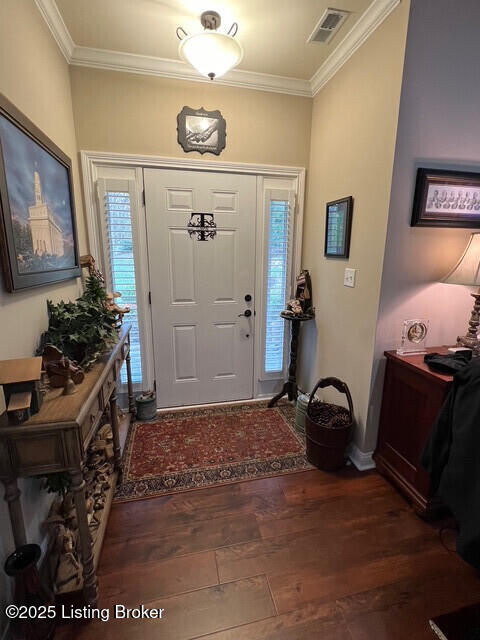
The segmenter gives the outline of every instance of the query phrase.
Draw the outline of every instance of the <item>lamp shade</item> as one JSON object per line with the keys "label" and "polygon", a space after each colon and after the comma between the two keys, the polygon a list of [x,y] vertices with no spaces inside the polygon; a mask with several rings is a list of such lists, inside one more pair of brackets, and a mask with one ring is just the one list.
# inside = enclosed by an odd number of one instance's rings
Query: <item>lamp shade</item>
{"label": "lamp shade", "polygon": [[205,32],[189,36],[180,41],[179,52],[182,58],[189,63],[203,75],[212,79],[220,77],[240,62],[243,56],[243,50],[239,42],[231,36],[212,30],[206,30]]}
{"label": "lamp shade", "polygon": [[480,286],[480,233],[472,233],[468,244],[461,258],[452,270],[442,281],[450,284],[459,284],[469,286]]}

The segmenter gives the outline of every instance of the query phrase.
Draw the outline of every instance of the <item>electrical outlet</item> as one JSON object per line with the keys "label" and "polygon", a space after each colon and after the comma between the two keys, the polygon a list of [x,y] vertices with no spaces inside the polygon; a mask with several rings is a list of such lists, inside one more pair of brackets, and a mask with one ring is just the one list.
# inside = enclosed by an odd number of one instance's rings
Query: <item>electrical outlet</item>
{"label": "electrical outlet", "polygon": [[351,287],[355,287],[356,271],[356,269],[349,268],[345,268],[344,279],[344,286]]}

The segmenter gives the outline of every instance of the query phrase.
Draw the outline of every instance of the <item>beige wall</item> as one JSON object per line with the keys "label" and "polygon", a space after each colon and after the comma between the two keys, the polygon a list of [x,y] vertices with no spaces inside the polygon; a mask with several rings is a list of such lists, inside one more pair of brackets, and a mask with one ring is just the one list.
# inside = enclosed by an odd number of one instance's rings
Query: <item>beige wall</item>
{"label": "beige wall", "polygon": [[[404,0],[360,48],[313,101],[311,150],[303,249],[303,265],[312,273],[314,302],[317,313],[315,322],[304,327],[301,361],[301,388],[311,389],[317,378],[329,375],[337,376],[347,382],[352,393],[358,425],[354,441],[362,448],[367,414],[371,371],[387,220],[409,5],[409,0]],[[354,197],[350,260],[328,259],[323,257],[325,220],[325,203],[349,195]],[[348,266],[358,270],[355,289],[343,287],[344,268]]]}
{"label": "beige wall", "polygon": [[[71,76],[76,132],[79,149],[181,157],[186,155],[177,143],[176,118],[183,106],[202,107],[209,110],[220,109],[227,122],[227,144],[219,159],[227,161],[306,166],[309,158],[312,99],[280,94],[226,87],[212,84],[190,82],[79,67],[71,67]],[[216,157],[205,153],[202,159],[211,160]],[[190,153],[191,158],[200,158],[199,153]]]}
{"label": "beige wall", "polygon": [[[68,66],[39,12],[32,0],[1,0],[0,5],[0,91],[28,117],[72,159],[80,247],[82,251],[86,249],[85,230],[81,205],[80,188]],[[39,288],[22,293],[6,294],[0,286],[0,324],[2,328],[0,347],[0,358],[31,356],[40,332],[46,325],[46,299],[76,296],[79,289],[75,280],[64,284]]]}
{"label": "beige wall", "polygon": [[[480,5],[477,0],[463,0],[453,3],[448,0],[412,0],[397,137],[376,344],[371,407],[368,432],[368,447],[375,446],[384,374],[383,350],[397,348],[404,319],[419,317],[429,319],[428,346],[454,344],[458,334],[465,335],[473,304],[467,287],[439,283],[461,256],[471,232],[479,229],[462,229],[409,227],[417,167],[479,171],[480,131],[478,125],[478,106],[480,99],[480,85],[469,80],[478,75],[478,36],[476,27],[480,20]],[[426,31],[430,34],[428,47],[424,47]],[[448,77],[448,91],[444,82]],[[455,20],[455,29],[450,28]]]}
{"label": "beige wall", "polygon": [[[52,38],[33,0],[0,0],[0,91],[56,143],[74,161],[74,180],[77,199],[77,213],[81,250],[85,249],[85,235],[79,195],[80,191],[76,159],[76,143],[74,130],[68,67],[56,44]],[[32,355],[40,334],[47,326],[46,299],[75,298],[78,294],[78,282],[74,280],[64,284],[45,287],[17,294],[6,293],[0,283],[0,359]],[[38,524],[45,511],[40,506],[45,503],[43,492],[39,495],[37,482],[22,482],[24,510],[28,526],[28,538],[32,543],[41,539]],[[5,555],[14,549],[4,501],[0,499],[0,563],[2,567]],[[7,594],[8,581],[0,570],[0,609],[3,613],[3,604]],[[2,623],[0,619],[0,637],[2,632]]]}

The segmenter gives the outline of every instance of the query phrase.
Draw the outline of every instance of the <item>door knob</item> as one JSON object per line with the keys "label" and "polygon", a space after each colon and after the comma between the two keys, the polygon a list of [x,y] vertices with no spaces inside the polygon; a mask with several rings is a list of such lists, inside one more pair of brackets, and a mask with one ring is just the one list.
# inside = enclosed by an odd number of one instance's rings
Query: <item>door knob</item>
{"label": "door knob", "polygon": [[252,315],[252,312],[249,308],[242,313],[237,316],[240,317],[244,316],[248,318]]}
{"label": "door knob", "polygon": [[250,302],[252,300],[252,296],[250,294],[246,294],[244,298],[246,302]]}

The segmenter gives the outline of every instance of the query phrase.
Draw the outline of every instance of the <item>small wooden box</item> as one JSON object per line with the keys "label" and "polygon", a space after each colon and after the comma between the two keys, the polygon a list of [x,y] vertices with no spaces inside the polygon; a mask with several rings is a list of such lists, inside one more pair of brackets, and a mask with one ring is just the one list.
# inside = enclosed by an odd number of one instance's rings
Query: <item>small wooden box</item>
{"label": "small wooden box", "polygon": [[32,396],[31,392],[21,392],[19,393],[12,393],[10,396],[9,402],[7,410],[9,418],[10,424],[20,424],[27,421],[30,417],[31,413],[30,407],[31,407]]}
{"label": "small wooden box", "polygon": [[40,382],[42,361],[42,357],[33,357],[31,358],[17,359],[0,361],[0,385],[3,385],[6,405],[9,406],[10,400],[12,394],[25,393],[31,393],[30,414],[38,413],[42,404],[43,397],[40,391]]}

